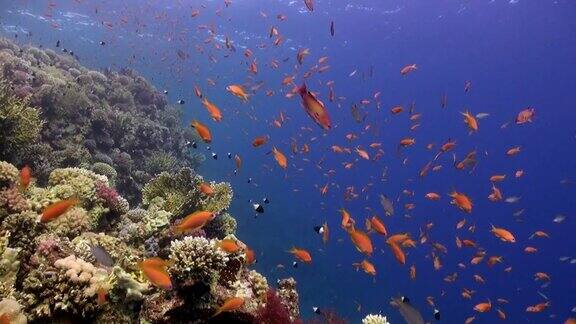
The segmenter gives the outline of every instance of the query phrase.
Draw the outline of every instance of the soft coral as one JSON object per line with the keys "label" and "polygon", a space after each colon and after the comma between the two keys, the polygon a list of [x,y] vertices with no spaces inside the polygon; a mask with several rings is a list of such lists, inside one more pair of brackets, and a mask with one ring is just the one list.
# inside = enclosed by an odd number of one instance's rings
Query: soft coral
{"label": "soft coral", "polygon": [[273,324],[296,323],[290,318],[289,311],[280,298],[274,289],[270,288],[267,292],[267,299],[265,307],[261,308],[258,312],[255,319],[254,323],[261,324]]}

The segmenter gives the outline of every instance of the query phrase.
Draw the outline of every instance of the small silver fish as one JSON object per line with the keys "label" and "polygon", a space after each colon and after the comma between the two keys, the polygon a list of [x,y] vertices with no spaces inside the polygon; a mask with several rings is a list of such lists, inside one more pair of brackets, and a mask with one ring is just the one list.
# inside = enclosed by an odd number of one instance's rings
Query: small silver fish
{"label": "small silver fish", "polygon": [[516,203],[522,198],[517,196],[513,196],[511,197],[507,197],[505,200],[505,202],[510,203]]}
{"label": "small silver fish", "polygon": [[567,216],[561,215],[563,214],[558,214],[553,220],[553,222],[558,223],[560,223],[564,221],[566,217]]}
{"label": "small silver fish", "polygon": [[392,201],[386,196],[381,194],[380,197],[380,202],[387,216],[393,216],[394,214],[394,209]]}
{"label": "small silver fish", "polygon": [[490,116],[490,114],[488,113],[478,113],[477,115],[476,113],[476,118],[481,119],[483,119]]}

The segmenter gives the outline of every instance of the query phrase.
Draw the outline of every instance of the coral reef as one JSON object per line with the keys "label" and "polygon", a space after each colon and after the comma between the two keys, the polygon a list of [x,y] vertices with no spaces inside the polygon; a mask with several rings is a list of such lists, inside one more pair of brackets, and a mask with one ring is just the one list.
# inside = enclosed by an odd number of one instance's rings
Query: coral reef
{"label": "coral reef", "polygon": [[[208,182],[193,170],[201,156],[191,154],[187,143],[196,140],[193,131],[183,128],[180,113],[166,102],[166,98],[144,79],[131,70],[97,72],[83,68],[72,56],[61,56],[52,51],[18,45],[0,38],[0,126],[10,134],[0,142],[0,314],[8,314],[12,323],[38,322],[127,323],[182,323],[197,322],[272,323],[266,319],[288,323],[298,321],[298,296],[294,279],[280,280],[277,293],[270,289],[266,277],[246,265],[245,245],[236,238],[236,220],[227,212],[234,193],[229,183]],[[158,257],[168,261],[167,270],[172,284],[169,292],[150,282],[142,261],[149,257]],[[171,227],[185,216],[199,210],[210,211],[218,215],[204,227],[183,235],[174,232]],[[245,301],[239,309],[212,317],[220,306],[231,297],[242,297]],[[78,202],[46,220],[47,208],[68,199]],[[30,165],[33,179],[26,187],[21,184],[18,166]],[[229,253],[223,247],[222,239],[234,240],[240,248]],[[201,183],[208,183],[214,192],[208,195],[200,190]]]}
{"label": "coral reef", "polygon": [[[6,39],[0,39],[0,127],[8,136],[0,142],[0,159],[19,164],[28,163],[35,172],[35,176],[44,182],[52,169],[74,166],[81,166],[110,177],[111,185],[122,186],[124,190],[123,194],[129,201],[136,202],[145,183],[158,173],[165,171],[173,171],[185,166],[194,167],[200,159],[190,154],[188,144],[196,139],[194,131],[181,126],[180,110],[168,104],[165,96],[134,71],[126,69],[116,72],[109,70],[103,72],[93,71],[82,66],[69,55],[56,55],[53,51],[18,45]],[[98,163],[107,163],[111,168]],[[39,152],[42,158],[36,158]]]}

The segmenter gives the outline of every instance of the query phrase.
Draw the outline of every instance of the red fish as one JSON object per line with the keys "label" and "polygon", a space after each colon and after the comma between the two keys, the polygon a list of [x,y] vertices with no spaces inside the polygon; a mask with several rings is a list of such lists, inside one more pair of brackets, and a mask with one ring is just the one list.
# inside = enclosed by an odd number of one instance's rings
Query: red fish
{"label": "red fish", "polygon": [[306,84],[303,84],[299,89],[299,94],[301,95],[304,108],[310,117],[322,128],[326,130],[331,129],[331,123],[330,118],[326,109],[323,103],[314,96],[311,92],[307,90]]}

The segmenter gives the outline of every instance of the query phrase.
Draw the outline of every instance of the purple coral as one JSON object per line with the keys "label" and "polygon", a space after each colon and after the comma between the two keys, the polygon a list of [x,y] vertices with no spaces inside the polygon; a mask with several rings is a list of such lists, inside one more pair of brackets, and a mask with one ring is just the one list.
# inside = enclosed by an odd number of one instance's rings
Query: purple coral
{"label": "purple coral", "polygon": [[29,209],[30,207],[28,201],[22,196],[17,187],[13,185],[13,186],[6,188],[0,189],[0,208],[5,208],[8,212],[13,213],[19,213]]}
{"label": "purple coral", "polygon": [[288,323],[294,323],[290,318],[290,314],[288,310],[274,289],[270,288],[267,292],[267,300],[265,306],[259,310],[256,316],[254,323],[261,324]]}
{"label": "purple coral", "polygon": [[105,205],[114,211],[120,210],[123,208],[119,205],[121,204],[120,197],[116,190],[110,187],[104,183],[100,181],[95,183],[96,191],[96,195],[99,199],[104,201]]}

